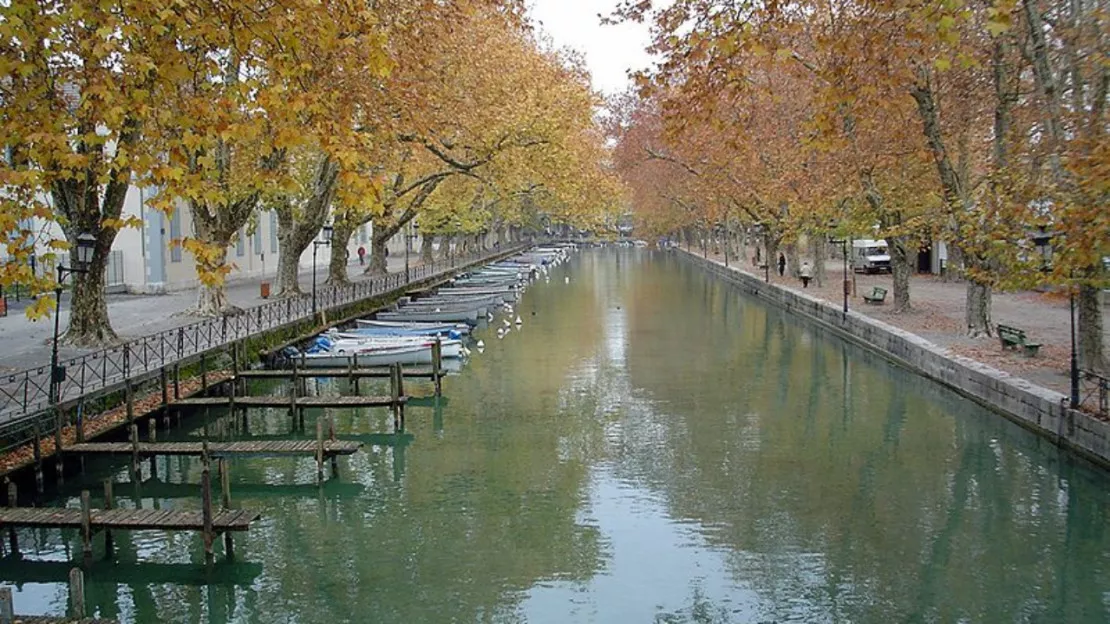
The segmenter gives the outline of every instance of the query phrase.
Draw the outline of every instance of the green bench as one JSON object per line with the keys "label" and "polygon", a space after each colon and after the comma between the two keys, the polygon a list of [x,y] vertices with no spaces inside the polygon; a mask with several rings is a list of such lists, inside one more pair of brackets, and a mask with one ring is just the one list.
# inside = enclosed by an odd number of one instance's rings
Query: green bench
{"label": "green bench", "polygon": [[1014,327],[998,324],[997,328],[1001,346],[1003,350],[1010,348],[1016,349],[1020,347],[1027,357],[1035,357],[1041,347],[1040,343],[1029,342],[1024,331]]}
{"label": "green bench", "polygon": [[871,293],[862,295],[865,302],[869,304],[881,305],[884,303],[887,292],[886,288],[878,287],[874,287]]}

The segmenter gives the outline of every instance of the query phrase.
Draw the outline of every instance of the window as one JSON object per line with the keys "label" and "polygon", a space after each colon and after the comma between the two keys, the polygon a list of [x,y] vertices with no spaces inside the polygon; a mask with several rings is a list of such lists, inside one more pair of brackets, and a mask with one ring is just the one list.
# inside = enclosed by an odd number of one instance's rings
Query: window
{"label": "window", "polygon": [[270,241],[271,253],[275,254],[278,253],[278,220],[276,211],[270,211]]}
{"label": "window", "polygon": [[368,236],[369,224],[364,224],[360,229],[360,243],[365,244],[368,240]]}
{"label": "window", "polygon": [[262,229],[260,220],[255,225],[253,236],[253,253],[260,254],[263,252],[262,237]]}
{"label": "window", "polygon": [[236,256],[244,256],[245,252],[245,237],[244,230],[241,228],[238,233],[236,244]]}
{"label": "window", "polygon": [[180,244],[181,234],[181,208],[179,207],[173,211],[170,221],[170,241],[171,247],[170,252],[171,262],[182,262],[182,248]]}

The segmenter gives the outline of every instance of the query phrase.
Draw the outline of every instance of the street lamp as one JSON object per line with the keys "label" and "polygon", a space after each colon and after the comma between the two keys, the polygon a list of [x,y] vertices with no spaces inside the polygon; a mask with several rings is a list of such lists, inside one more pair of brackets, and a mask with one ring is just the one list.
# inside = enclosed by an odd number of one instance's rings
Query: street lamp
{"label": "street lamp", "polygon": [[72,266],[68,267],[58,263],[57,270],[57,280],[55,290],[55,301],[56,305],[51,360],[51,374],[50,401],[55,404],[60,401],[60,389],[66,375],[65,368],[59,365],[58,347],[60,323],[60,303],[63,290],[62,285],[66,275],[72,273],[87,273],[96,249],[96,237],[87,233],[77,234],[76,240],[75,253],[71,255]]}
{"label": "street lamp", "polygon": [[[1070,352],[1070,389],[1069,404],[1072,409],[1078,409],[1080,404],[1079,393],[1079,371],[1077,357],[1077,344],[1075,314],[1075,299],[1072,285],[1069,280],[1068,286],[1069,302]],[[1041,253],[1041,272],[1046,273],[1052,272],[1052,256],[1053,252],[1052,245],[1053,233],[1048,231],[1046,226],[1041,225],[1038,232],[1033,234],[1032,241]]]}
{"label": "street lamp", "polygon": [[766,251],[764,260],[765,282],[769,283],[769,269],[771,260],[770,255],[770,250],[766,243],[766,226],[762,223],[755,223],[754,228],[757,235],[764,239],[763,241]]}
{"label": "street lamp", "polygon": [[838,244],[842,246],[843,266],[843,313],[846,317],[849,309],[848,299],[851,288],[851,282],[849,278],[848,267],[848,255],[847,238],[843,238],[839,239],[830,237],[828,243],[836,245]]}
{"label": "street lamp", "polygon": [[317,253],[320,246],[331,246],[334,229],[331,224],[326,224],[321,228],[320,238],[313,240],[313,261],[312,284],[312,307],[313,321],[315,322],[317,311],[317,279],[316,275],[317,261]]}

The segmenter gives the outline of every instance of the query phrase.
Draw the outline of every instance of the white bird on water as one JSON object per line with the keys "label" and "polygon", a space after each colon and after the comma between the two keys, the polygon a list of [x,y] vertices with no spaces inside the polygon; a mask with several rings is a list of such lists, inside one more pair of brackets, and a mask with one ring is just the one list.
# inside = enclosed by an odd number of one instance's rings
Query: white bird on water
{"label": "white bird on water", "polygon": [[564,279],[566,284],[569,284],[570,282],[569,276],[566,276]]}
{"label": "white bird on water", "polygon": [[517,315],[515,320],[515,324],[517,325],[521,325],[522,324],[522,320],[520,316],[518,315]]}
{"label": "white bird on water", "polygon": [[503,319],[503,324],[505,328],[509,328],[511,325],[510,321],[507,319]]}
{"label": "white bird on water", "polygon": [[505,333],[505,332],[504,328],[498,328],[497,332],[496,332],[498,339],[502,339],[504,337]]}
{"label": "white bird on water", "polygon": [[480,340],[478,340],[475,346],[479,349],[484,349],[485,345],[484,341]]}

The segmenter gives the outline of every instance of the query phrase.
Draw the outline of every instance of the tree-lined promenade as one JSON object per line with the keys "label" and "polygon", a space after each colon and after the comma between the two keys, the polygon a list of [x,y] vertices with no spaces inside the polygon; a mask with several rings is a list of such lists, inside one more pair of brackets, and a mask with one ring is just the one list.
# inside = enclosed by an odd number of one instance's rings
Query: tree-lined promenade
{"label": "tree-lined promenade", "polygon": [[767,259],[784,253],[793,271],[802,257],[825,259],[829,239],[886,239],[893,265],[891,308],[899,314],[913,309],[911,265],[921,247],[944,240],[949,251],[948,265],[965,283],[961,332],[972,338],[995,335],[991,293],[1040,287],[1075,295],[1080,367],[1107,372],[1099,291],[1109,285],[1103,259],[1110,254],[1110,211],[1106,204],[1110,174],[1110,146],[1106,134],[1110,39],[1104,4],[1050,0],[912,2],[819,0],[763,4],[678,0],[654,11],[648,2],[627,2],[616,18],[653,21],[657,70],[640,77],[639,89],[618,102],[612,120],[618,167],[631,190],[640,225],[656,235],[715,239],[737,257],[744,243],[758,242]]}
{"label": "tree-lined promenade", "polygon": [[189,211],[195,230],[175,242],[192,256],[201,283],[193,311],[204,316],[234,312],[223,285],[231,267],[226,251],[239,232],[255,227],[261,210],[277,213],[280,247],[277,287],[280,296],[300,296],[296,261],[326,223],[335,229],[329,280],[342,284],[347,278],[346,241],[365,222],[374,224],[368,273],[385,272],[385,242],[407,226],[418,223],[428,257],[435,239],[454,241],[460,253],[487,242],[494,231],[503,240],[550,226],[598,227],[617,206],[619,183],[607,165],[603,134],[593,120],[599,101],[579,60],[540,41],[519,3],[511,0],[391,1],[368,3],[357,0],[209,2],[205,0],[11,1],[0,8],[0,138],[9,155],[0,165],[0,231],[5,239],[7,260],[0,265],[0,286],[21,285],[43,295],[27,313],[39,317],[51,313],[57,273],[34,274],[30,258],[51,266],[85,236],[93,248],[87,271],[72,274],[74,303],[64,341],[87,347],[116,341],[103,289],[104,268],[118,230],[137,225],[122,212],[129,187],[150,188],[148,207],[166,212]]}

